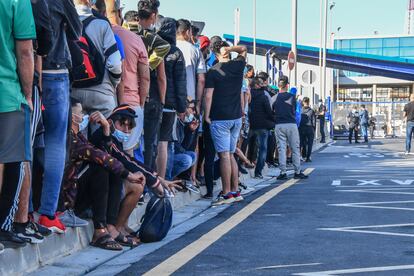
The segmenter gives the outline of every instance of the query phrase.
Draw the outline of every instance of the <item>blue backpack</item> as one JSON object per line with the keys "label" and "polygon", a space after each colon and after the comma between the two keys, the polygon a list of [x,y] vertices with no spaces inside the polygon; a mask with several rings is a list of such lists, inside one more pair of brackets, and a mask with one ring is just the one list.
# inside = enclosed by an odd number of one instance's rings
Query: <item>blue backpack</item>
{"label": "blue backpack", "polygon": [[172,225],[173,209],[170,200],[167,198],[160,198],[154,195],[150,200],[146,207],[145,214],[141,220],[142,224],[139,230],[139,237],[141,242],[148,243],[160,241],[165,238],[170,229]]}

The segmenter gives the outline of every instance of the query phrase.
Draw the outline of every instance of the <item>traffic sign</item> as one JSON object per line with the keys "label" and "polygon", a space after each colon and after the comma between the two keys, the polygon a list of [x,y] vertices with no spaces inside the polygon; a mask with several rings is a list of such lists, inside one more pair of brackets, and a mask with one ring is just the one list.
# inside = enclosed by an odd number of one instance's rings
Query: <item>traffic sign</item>
{"label": "traffic sign", "polygon": [[293,70],[295,66],[296,60],[296,59],[295,55],[293,51],[290,51],[288,55],[288,66],[289,70]]}

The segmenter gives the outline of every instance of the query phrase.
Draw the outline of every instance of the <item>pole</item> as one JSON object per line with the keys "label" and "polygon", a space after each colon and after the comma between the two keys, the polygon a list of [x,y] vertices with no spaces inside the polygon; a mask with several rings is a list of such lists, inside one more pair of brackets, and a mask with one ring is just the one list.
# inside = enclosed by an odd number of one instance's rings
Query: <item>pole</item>
{"label": "pole", "polygon": [[327,75],[326,66],[326,55],[327,41],[327,37],[328,29],[327,31],[328,19],[328,1],[326,0],[325,3],[324,23],[324,29],[323,27],[324,32],[323,59],[323,75],[322,80],[323,78],[322,84],[323,86],[322,91],[323,99],[325,99],[327,95],[326,94],[326,73]]}
{"label": "pole", "polygon": [[324,0],[320,0],[320,38],[319,57],[319,77],[320,89],[319,94],[321,97],[323,89],[322,88],[322,57],[323,39],[323,6]]}
{"label": "pole", "polygon": [[235,28],[234,35],[235,33],[234,40],[234,45],[238,45],[238,44],[240,40],[240,10],[241,9],[237,8],[235,10]]}
{"label": "pole", "polygon": [[295,54],[295,63],[292,74],[292,78],[290,81],[296,88],[297,84],[297,61],[296,63],[297,55],[297,0],[292,0],[292,47],[291,51]]}
{"label": "pole", "polygon": [[257,65],[256,48],[256,14],[256,0],[253,0],[253,34],[253,47],[254,63],[254,67],[256,71],[257,69]]}

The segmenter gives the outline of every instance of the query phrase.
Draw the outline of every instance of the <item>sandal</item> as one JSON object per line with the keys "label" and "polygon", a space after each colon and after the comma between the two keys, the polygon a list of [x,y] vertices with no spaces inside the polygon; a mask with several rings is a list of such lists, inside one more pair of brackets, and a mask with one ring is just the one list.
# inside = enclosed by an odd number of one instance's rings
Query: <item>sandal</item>
{"label": "sandal", "polygon": [[126,236],[125,237],[122,233],[118,233],[120,234],[115,238],[115,241],[119,243],[120,245],[129,247],[134,248],[138,246],[130,237]]}
{"label": "sandal", "polygon": [[118,251],[122,251],[123,249],[119,243],[112,239],[112,237],[108,234],[107,234],[98,238],[95,242],[91,241],[90,244],[91,246],[107,250]]}

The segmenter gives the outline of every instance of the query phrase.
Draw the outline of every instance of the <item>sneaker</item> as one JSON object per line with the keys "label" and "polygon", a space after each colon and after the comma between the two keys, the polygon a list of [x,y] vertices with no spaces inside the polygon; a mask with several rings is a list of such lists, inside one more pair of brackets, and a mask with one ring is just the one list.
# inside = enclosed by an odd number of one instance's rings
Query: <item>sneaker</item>
{"label": "sneaker", "polygon": [[307,163],[308,163],[312,162],[311,158],[308,158],[304,161]]}
{"label": "sneaker", "polygon": [[211,194],[206,194],[201,197],[204,199],[210,200],[213,199],[213,195]]}
{"label": "sneaker", "polygon": [[248,173],[248,171],[240,165],[239,168],[239,172],[242,174],[247,175]]}
{"label": "sneaker", "polygon": [[233,197],[235,202],[239,202],[244,200],[244,198],[242,196],[240,191],[236,192],[232,192]]}
{"label": "sneaker", "polygon": [[212,206],[217,206],[225,204],[230,204],[234,202],[236,201],[231,193],[226,194],[228,195],[223,195],[221,192],[216,199],[212,202]]}
{"label": "sneaker", "polygon": [[409,155],[410,153],[411,152],[407,151],[406,150],[405,155]]}
{"label": "sneaker", "polygon": [[37,223],[32,221],[32,223],[34,223],[37,228],[39,233],[44,237],[46,237],[52,234],[53,232],[47,228]]}
{"label": "sneaker", "polygon": [[39,224],[47,228],[53,232],[53,233],[64,234],[66,230],[65,226],[56,215],[54,219],[49,219],[47,216],[43,215],[42,214],[39,218]]}
{"label": "sneaker", "polygon": [[0,256],[3,252],[4,254],[5,249],[4,245],[0,243]]}
{"label": "sneaker", "polygon": [[30,243],[34,244],[38,244],[44,242],[44,238],[40,233],[37,228],[37,226],[32,222],[30,221],[26,223],[14,223],[13,228],[14,233],[20,238]]}
{"label": "sneaker", "polygon": [[277,178],[277,180],[287,180],[288,178],[286,173],[281,173]]}
{"label": "sneaker", "polygon": [[200,190],[191,183],[192,182],[186,181],[185,187],[190,191],[195,193],[200,194]]}
{"label": "sneaker", "polygon": [[308,177],[308,175],[306,175],[301,172],[299,173],[295,173],[294,178],[295,179],[307,179]]}
{"label": "sneaker", "polygon": [[255,174],[254,178],[257,179],[263,179],[264,178],[263,175],[259,174]]}
{"label": "sneaker", "polygon": [[241,195],[245,195],[254,191],[256,190],[252,187],[248,187],[244,185],[242,187],[239,183],[240,188],[239,186],[239,191]]}
{"label": "sneaker", "polygon": [[11,248],[15,249],[20,248],[26,246],[26,241],[18,237],[15,233],[8,231],[0,231],[0,243],[6,248]]}
{"label": "sneaker", "polygon": [[88,221],[82,219],[76,216],[73,210],[69,209],[62,213],[58,216],[61,222],[62,223],[67,227],[84,227],[89,225]]}

